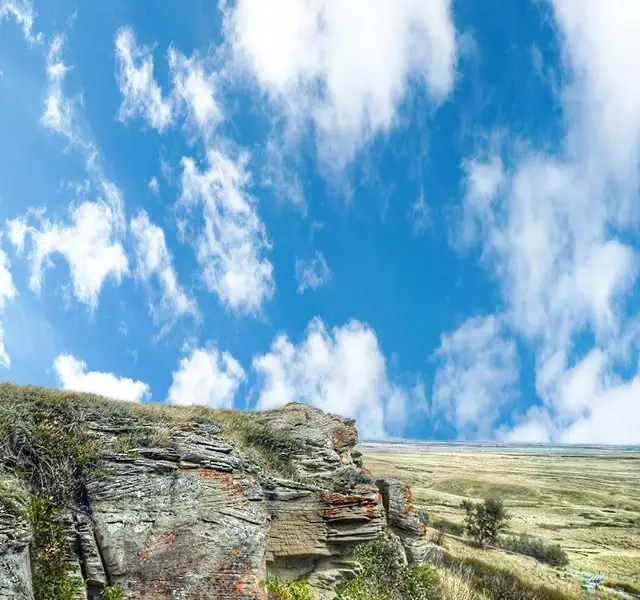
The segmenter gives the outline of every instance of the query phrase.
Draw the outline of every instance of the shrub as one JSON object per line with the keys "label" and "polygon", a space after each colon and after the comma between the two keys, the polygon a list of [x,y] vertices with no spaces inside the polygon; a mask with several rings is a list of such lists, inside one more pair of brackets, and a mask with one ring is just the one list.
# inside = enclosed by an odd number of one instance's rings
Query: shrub
{"label": "shrub", "polygon": [[530,556],[541,562],[558,567],[565,567],[569,562],[568,557],[565,551],[557,544],[550,544],[539,538],[524,536],[502,536],[497,539],[496,544],[502,548],[513,552]]}
{"label": "shrub", "polygon": [[466,512],[465,521],[467,534],[482,546],[489,542],[494,542],[500,530],[504,528],[509,518],[504,507],[502,500],[494,498],[485,499],[484,503],[474,503],[467,500],[463,501],[461,505]]}
{"label": "shrub", "polygon": [[393,540],[386,536],[380,537],[357,548],[352,557],[359,562],[362,568],[361,574],[340,588],[337,596],[342,600],[434,600],[438,599],[437,590],[437,573],[433,565],[404,565],[399,547]]}
{"label": "shrub", "polygon": [[285,582],[277,578],[268,578],[266,586],[269,600],[313,600],[307,581],[300,580],[289,582]]}

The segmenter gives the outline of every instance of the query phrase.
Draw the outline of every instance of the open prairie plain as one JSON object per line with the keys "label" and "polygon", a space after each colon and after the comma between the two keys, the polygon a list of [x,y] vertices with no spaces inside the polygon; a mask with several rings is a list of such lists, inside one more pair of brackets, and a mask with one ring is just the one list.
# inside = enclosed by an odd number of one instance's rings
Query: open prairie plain
{"label": "open prairie plain", "polygon": [[[500,446],[428,443],[363,443],[358,447],[363,452],[365,465],[375,477],[394,477],[411,484],[417,509],[427,511],[430,521],[453,530],[463,522],[462,499],[481,499],[494,496],[502,498],[511,516],[508,533],[530,535],[560,544],[567,552],[570,562],[566,569],[570,573],[604,574],[609,582],[619,581],[640,589],[640,448],[513,446]],[[511,555],[495,550],[479,550],[450,537],[446,542],[449,550],[461,555],[482,556],[483,560],[510,567],[525,576],[546,580],[558,579],[557,571],[528,557]],[[573,588],[580,579],[571,578]]]}

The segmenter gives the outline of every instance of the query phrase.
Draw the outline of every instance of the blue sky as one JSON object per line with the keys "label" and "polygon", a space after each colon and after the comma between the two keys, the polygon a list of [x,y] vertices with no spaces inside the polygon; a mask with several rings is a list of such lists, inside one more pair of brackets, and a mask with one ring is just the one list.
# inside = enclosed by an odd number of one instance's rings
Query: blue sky
{"label": "blue sky", "polygon": [[638,372],[638,184],[640,148],[639,9],[626,0],[562,0],[479,3],[443,0],[312,0],[190,2],[164,0],[152,3],[0,0],[0,378],[94,392],[128,400],[243,408],[272,408],[295,399],[356,418],[363,437],[626,443],[640,443],[640,380]]}

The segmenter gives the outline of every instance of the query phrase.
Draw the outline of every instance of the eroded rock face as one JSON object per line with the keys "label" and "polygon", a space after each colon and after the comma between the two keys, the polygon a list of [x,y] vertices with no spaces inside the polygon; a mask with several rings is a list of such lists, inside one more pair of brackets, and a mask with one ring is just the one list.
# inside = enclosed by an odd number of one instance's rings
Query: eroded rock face
{"label": "eroded rock face", "polygon": [[[268,574],[289,580],[305,576],[318,600],[332,600],[335,588],[357,575],[359,566],[347,558],[356,545],[376,538],[388,524],[400,536],[409,556],[411,544],[422,534],[421,525],[411,510],[408,488],[398,482],[386,481],[376,487],[366,472],[356,451],[357,433],[352,420],[330,415],[305,405],[293,404],[276,411],[246,415],[248,419],[287,440],[292,440],[288,479],[274,477],[258,466],[257,457],[222,435],[220,423],[205,420],[183,421],[159,431],[135,414],[99,417],[86,423],[87,429],[103,449],[96,470],[86,484],[82,502],[64,515],[64,526],[69,532],[69,571],[87,584],[76,600],[98,600],[107,586],[120,586],[129,600],[209,599],[266,600],[265,581]],[[0,501],[0,599],[32,600],[29,554],[30,530],[17,511],[4,511]],[[139,437],[141,427],[149,433]]]}
{"label": "eroded rock face", "polygon": [[408,563],[423,562],[430,545],[424,538],[426,527],[415,512],[412,493],[408,485],[398,480],[392,479],[378,479],[376,484],[380,492],[388,526],[392,533],[398,537],[405,551]]}
{"label": "eroded rock face", "polygon": [[18,481],[0,474],[0,599],[13,600],[33,600],[31,573],[29,557],[29,545],[32,536],[30,527],[24,517],[27,494]]}
{"label": "eroded rock face", "polygon": [[[103,569],[110,584],[121,585],[132,600],[148,600],[206,598],[264,600],[266,535],[268,530],[268,515],[260,483],[255,476],[241,470],[242,461],[232,445],[219,439],[214,429],[196,430],[176,433],[169,448],[144,448],[105,457],[101,465],[104,474],[87,484],[88,507]],[[102,577],[97,563],[92,571],[97,588]]]}

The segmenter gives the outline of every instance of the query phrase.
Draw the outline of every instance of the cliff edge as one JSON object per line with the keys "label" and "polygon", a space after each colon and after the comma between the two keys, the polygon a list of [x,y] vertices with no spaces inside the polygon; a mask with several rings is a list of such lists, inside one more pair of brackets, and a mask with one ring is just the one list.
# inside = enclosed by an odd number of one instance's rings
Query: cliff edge
{"label": "cliff edge", "polygon": [[333,599],[335,587],[357,575],[359,565],[348,558],[358,544],[374,539],[385,529],[398,537],[409,561],[420,560],[424,527],[412,513],[409,490],[398,481],[374,481],[364,469],[355,447],[358,436],[353,421],[298,403],[268,412],[213,411],[200,407],[175,407],[122,403],[94,396],[5,384],[0,386],[0,599],[30,600],[39,598],[160,600],[165,599],[266,599],[265,582],[268,575],[287,580],[306,578],[317,599]]}

